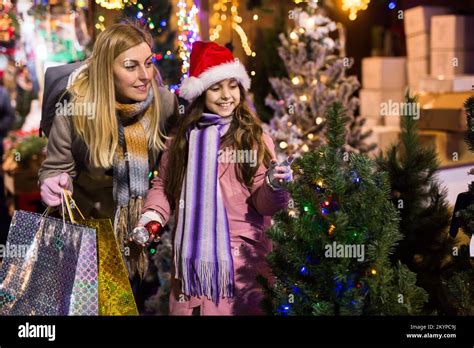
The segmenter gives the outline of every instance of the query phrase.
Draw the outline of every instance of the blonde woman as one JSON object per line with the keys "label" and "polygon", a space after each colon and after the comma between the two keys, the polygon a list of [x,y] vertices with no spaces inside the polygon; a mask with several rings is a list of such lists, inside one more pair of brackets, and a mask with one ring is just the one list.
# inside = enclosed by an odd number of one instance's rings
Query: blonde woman
{"label": "blonde woman", "polygon": [[[165,124],[178,116],[176,96],[157,84],[158,73],[152,61],[152,38],[148,32],[133,24],[116,24],[109,27],[98,36],[91,57],[77,68],[68,78],[66,98],[55,104],[56,112],[49,135],[47,156],[39,172],[42,200],[49,206],[60,206],[62,189],[72,191],[76,202],[87,217],[110,218],[113,222],[116,235],[124,253],[131,280],[134,276],[143,277],[148,260],[142,249],[127,243],[132,228],[136,226],[149,185],[149,171],[155,164],[164,146]],[[44,103],[48,103],[48,91],[45,91]],[[51,79],[47,72],[45,80]],[[47,115],[43,114],[43,119],[47,119]]]}

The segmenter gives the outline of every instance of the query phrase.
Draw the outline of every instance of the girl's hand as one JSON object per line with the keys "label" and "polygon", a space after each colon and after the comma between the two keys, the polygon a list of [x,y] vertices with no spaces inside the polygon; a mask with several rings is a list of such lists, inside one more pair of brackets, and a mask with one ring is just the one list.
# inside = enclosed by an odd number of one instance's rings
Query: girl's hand
{"label": "girl's hand", "polygon": [[[142,247],[146,247],[146,245],[152,242],[158,242],[160,239],[161,224],[144,215],[142,215],[136,227],[132,230],[132,235],[129,239],[130,242],[134,242]],[[147,235],[149,240],[145,241],[145,240]]]}
{"label": "girl's hand", "polygon": [[286,160],[279,164],[277,164],[277,161],[273,159],[271,162],[271,166],[267,172],[267,179],[270,185],[274,188],[281,188],[283,183],[293,182],[293,172],[291,168],[291,164],[294,160],[293,156],[289,156]]}

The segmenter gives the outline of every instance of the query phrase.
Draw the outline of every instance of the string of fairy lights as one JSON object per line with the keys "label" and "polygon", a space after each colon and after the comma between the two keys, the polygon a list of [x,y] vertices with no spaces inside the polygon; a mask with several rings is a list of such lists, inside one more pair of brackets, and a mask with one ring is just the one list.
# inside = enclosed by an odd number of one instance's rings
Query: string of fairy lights
{"label": "string of fairy lights", "polygon": [[[254,57],[256,56],[256,52],[252,50],[247,34],[241,25],[243,19],[239,14],[239,7],[240,5],[239,0],[218,0],[213,6],[214,13],[210,20],[211,27],[209,40],[216,41],[221,35],[225,23],[228,19],[231,20],[231,28],[240,36],[241,43],[246,55]],[[252,18],[255,22],[259,19],[258,15],[254,14]]]}
{"label": "string of fairy lights", "polygon": [[198,16],[199,10],[194,3],[188,11],[188,5],[186,0],[179,0],[178,5],[177,3],[178,9],[177,15],[178,19],[177,23],[178,25],[178,56],[183,62],[181,70],[184,79],[188,77],[189,64],[192,45],[195,41],[199,40],[199,33]]}
{"label": "string of fairy lights", "polygon": [[110,10],[114,10],[123,9],[128,0],[95,0],[96,4],[100,5],[100,6]]}
{"label": "string of fairy lights", "polygon": [[[370,3],[370,0],[341,0],[341,9],[346,12],[349,12],[348,17],[352,21],[357,19],[357,12],[363,11],[367,9]],[[318,0],[292,0],[296,4],[300,4],[306,2],[311,2],[318,3]],[[394,0],[389,2],[389,9],[394,9],[396,5]]]}
{"label": "string of fairy lights", "polygon": [[357,17],[357,12],[367,9],[370,2],[370,0],[342,0],[342,10],[345,11],[349,11],[349,15],[348,16],[350,20],[355,20]]}
{"label": "string of fairy lights", "polygon": [[[255,58],[257,54],[253,49],[248,36],[242,25],[244,18],[239,14],[240,0],[216,0],[212,6],[212,14],[209,18],[209,41],[217,41],[223,37],[223,32],[230,26],[230,30],[238,35],[243,50],[248,57]],[[192,44],[200,38],[199,17],[199,9],[193,0],[179,0],[177,3],[177,10],[176,14],[177,18],[178,36],[177,55],[182,62],[181,72],[183,78],[188,77],[189,63]],[[158,28],[158,32],[167,25],[166,20],[155,24],[147,14],[151,8],[145,10],[139,0],[94,0],[97,4],[104,8],[112,10],[119,10],[123,9],[127,6],[137,6],[136,18],[143,21],[144,19],[150,30]],[[371,0],[341,0],[341,10],[349,12],[348,16],[350,20],[355,20],[359,11],[366,10]],[[95,28],[100,31],[105,30],[105,16],[99,15],[95,24]],[[157,60],[166,59],[174,59],[175,55],[169,50],[163,54],[156,54],[154,58]],[[309,3],[313,3],[317,4],[319,0],[293,0],[294,4]],[[250,14],[251,21],[259,21],[259,14]],[[395,7],[395,0],[391,0],[389,6],[390,10]],[[255,71],[251,71],[251,75],[255,76]],[[298,36],[295,32],[292,36]],[[291,40],[295,38],[290,36]],[[249,23],[246,17],[247,24]]]}
{"label": "string of fairy lights", "polygon": [[[147,25],[150,30],[157,28],[157,32],[161,32],[161,29],[166,27],[167,25],[166,21],[164,20],[159,23],[154,23],[150,15],[152,10],[152,7],[145,8],[142,3],[137,0],[115,0],[111,1],[101,0],[96,0],[97,4],[109,10],[123,10],[126,6],[129,7],[136,6],[136,19],[143,23]],[[101,14],[97,19],[95,26],[96,30],[103,31],[105,28],[105,17]]]}

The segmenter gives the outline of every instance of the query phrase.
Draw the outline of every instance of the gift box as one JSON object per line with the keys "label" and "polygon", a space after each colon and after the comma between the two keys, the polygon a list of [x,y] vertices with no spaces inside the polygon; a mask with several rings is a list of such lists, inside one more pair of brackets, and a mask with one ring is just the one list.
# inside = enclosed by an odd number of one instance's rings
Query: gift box
{"label": "gift box", "polygon": [[406,57],[369,57],[362,60],[362,83],[364,88],[369,89],[403,89],[406,84]]}
{"label": "gift box", "polygon": [[438,130],[458,132],[464,130],[466,127],[466,116],[463,110],[455,109],[433,108],[435,109],[422,109],[421,112],[419,126],[420,129],[431,130]]}
{"label": "gift box", "polygon": [[467,146],[464,141],[464,133],[454,132],[430,131],[424,130],[419,132],[419,142],[421,146],[434,148],[439,158],[442,162],[456,162],[468,152],[469,152]]}
{"label": "gift box", "polygon": [[469,74],[474,74],[474,51],[454,50],[431,50],[431,76],[442,76],[446,78],[450,78],[456,75]]}
{"label": "gift box", "polygon": [[426,33],[421,33],[416,35],[412,36],[406,38],[407,50],[407,56],[409,60],[414,59],[421,58],[425,58],[429,56],[430,52],[430,34]]}
{"label": "gift box", "polygon": [[420,79],[419,86],[419,90],[423,92],[439,93],[448,92],[458,92],[471,91],[474,84],[474,75],[456,75],[458,76],[444,78],[444,76],[442,77],[428,76]]}
{"label": "gift box", "polygon": [[474,40],[472,40],[472,33],[470,32],[474,27],[474,16],[443,15],[441,16],[434,16],[431,20],[431,50],[439,50],[437,49],[445,50],[466,50],[464,51],[474,50]]}
{"label": "gift box", "polygon": [[418,124],[420,130],[435,130],[453,132],[463,132],[467,129],[466,116],[463,105],[465,100],[470,97],[470,93],[442,93],[440,94],[430,93],[420,95],[419,99],[420,107],[420,118]]}
{"label": "gift box", "polygon": [[398,103],[403,102],[404,96],[403,89],[392,90],[380,89],[364,89],[366,88],[360,90],[359,98],[360,100],[360,113],[366,117],[372,117],[383,116],[381,112],[382,111],[387,108],[390,108],[391,103]]}
{"label": "gift box", "polygon": [[409,36],[424,33],[428,33],[430,30],[430,21],[433,16],[448,14],[451,12],[448,8],[435,6],[418,6],[413,8],[412,8],[405,11],[404,26],[406,36]]}
{"label": "gift box", "polygon": [[407,63],[407,70],[408,84],[411,90],[419,91],[419,84],[421,79],[429,75],[429,58],[421,58],[414,60],[409,60]]}

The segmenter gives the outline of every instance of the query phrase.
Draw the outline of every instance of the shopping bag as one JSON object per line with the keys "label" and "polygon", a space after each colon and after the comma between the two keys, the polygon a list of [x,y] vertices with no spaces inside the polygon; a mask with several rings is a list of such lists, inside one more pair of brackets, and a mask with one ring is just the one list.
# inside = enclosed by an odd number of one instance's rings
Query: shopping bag
{"label": "shopping bag", "polygon": [[113,230],[112,224],[110,219],[92,219],[88,220],[76,220],[80,225],[84,225],[96,229],[98,238],[98,267],[99,271],[98,275],[99,295],[99,315],[111,316],[122,315],[138,315],[138,311],[131,287],[126,269]]}
{"label": "shopping bag", "polygon": [[[6,245],[25,246],[26,251],[22,257],[6,256],[0,269],[0,315],[139,315],[126,271],[113,230],[110,219],[96,219],[86,220],[72,198],[65,191],[62,200],[63,220],[29,212],[15,211]],[[73,213],[77,210],[83,219],[76,219]],[[68,215],[71,222],[64,221]]]}
{"label": "shopping bag", "polygon": [[[83,215],[69,194],[65,191],[66,206],[70,215],[70,219],[75,223],[93,228],[97,234],[97,238],[98,250],[97,254],[98,260],[98,293],[99,315],[109,316],[120,315],[138,315],[138,311],[131,287],[126,269],[113,230],[112,224],[110,219],[85,219]],[[87,276],[93,274],[86,271],[81,283],[85,281],[87,285],[91,285],[92,279]],[[81,256],[80,260],[83,262],[83,266],[87,268],[86,261],[92,259],[92,253],[89,258]],[[82,219],[75,219],[72,208],[76,208]],[[86,295],[90,295],[85,286],[77,290],[79,291],[86,292]],[[84,299],[90,298],[86,296]],[[90,304],[87,308],[91,308]]]}
{"label": "shopping bag", "polygon": [[[91,229],[87,232],[83,232],[73,288],[71,296],[69,315],[95,316],[99,314],[98,303],[98,266],[97,243],[97,230]],[[83,219],[84,217],[82,213],[68,192],[69,191],[63,190],[63,202],[67,209],[68,217],[73,224],[77,225],[73,212],[76,210]],[[63,208],[63,218],[65,212]]]}
{"label": "shopping bag", "polygon": [[68,315],[74,302],[73,291],[76,279],[76,271],[80,255],[82,238],[87,235],[95,237],[95,230],[89,227],[77,225],[66,221],[63,213],[63,220],[31,212],[21,211],[15,211],[13,216],[7,241],[7,249],[17,251],[5,253],[2,265],[0,269],[0,315]]}
{"label": "shopping bag", "polygon": [[83,233],[73,288],[71,298],[69,315],[94,316],[99,314],[98,299],[98,271],[97,248],[97,230],[94,230],[94,233]]}

